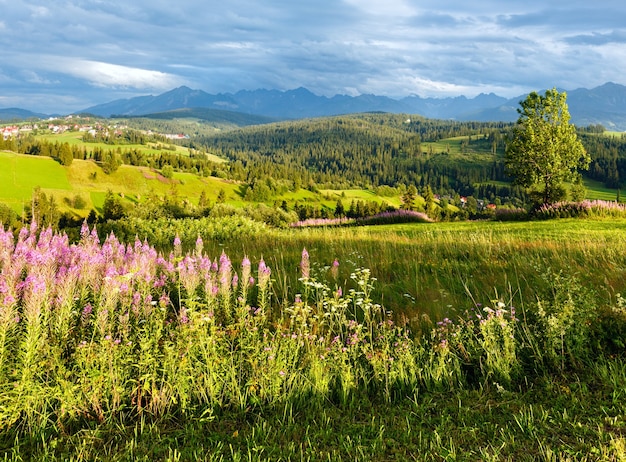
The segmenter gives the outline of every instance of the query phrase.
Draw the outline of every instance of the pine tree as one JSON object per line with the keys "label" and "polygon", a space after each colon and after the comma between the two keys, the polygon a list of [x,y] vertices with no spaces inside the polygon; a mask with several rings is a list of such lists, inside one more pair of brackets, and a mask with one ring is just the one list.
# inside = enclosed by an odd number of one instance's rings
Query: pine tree
{"label": "pine tree", "polygon": [[401,208],[407,210],[415,210],[415,202],[417,195],[417,190],[414,185],[410,185],[405,192],[401,197],[402,204]]}

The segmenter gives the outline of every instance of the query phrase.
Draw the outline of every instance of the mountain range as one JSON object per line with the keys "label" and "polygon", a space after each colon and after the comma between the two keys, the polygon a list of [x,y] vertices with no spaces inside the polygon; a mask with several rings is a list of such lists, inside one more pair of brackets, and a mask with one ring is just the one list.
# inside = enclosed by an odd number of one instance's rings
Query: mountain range
{"label": "mountain range", "polygon": [[[350,96],[346,95],[336,95],[332,97],[318,96],[304,88],[285,91],[263,89],[252,91],[246,90],[235,93],[212,94],[182,86],[156,96],[150,95],[118,100],[86,108],[78,113],[88,113],[103,117],[120,116],[141,116],[159,114],[187,108],[202,108],[204,114],[223,119],[237,119],[236,114],[254,115],[249,123],[263,123],[268,121],[327,116],[363,112],[383,112],[417,114],[429,118],[443,119],[511,122],[517,120],[519,103],[526,95],[508,99],[491,93],[469,98],[463,96],[443,98],[424,98],[417,96],[410,96],[400,99],[371,95]],[[600,124],[611,130],[626,131],[626,86],[609,82],[592,89],[581,88],[566,92],[572,123],[581,126]],[[14,119],[18,115],[27,119],[29,111],[13,108],[0,110],[0,120]],[[30,112],[30,117],[41,116]]]}

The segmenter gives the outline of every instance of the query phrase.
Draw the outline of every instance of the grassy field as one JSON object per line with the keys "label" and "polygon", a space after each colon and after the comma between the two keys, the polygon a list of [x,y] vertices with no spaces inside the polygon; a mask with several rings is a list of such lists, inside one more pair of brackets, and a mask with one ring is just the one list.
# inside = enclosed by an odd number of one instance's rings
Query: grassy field
{"label": "grassy field", "polygon": [[[195,205],[203,191],[208,199],[214,203],[220,190],[226,192],[226,202],[238,207],[246,205],[242,198],[240,185],[211,177],[203,178],[184,173],[175,173],[172,181],[163,178],[158,173],[142,167],[123,166],[115,173],[107,175],[93,162],[76,160],[67,169],[50,159],[28,157],[3,152],[0,161],[0,201],[9,205],[17,212],[22,213],[23,205],[29,202],[34,187],[39,186],[45,193],[54,196],[61,210],[70,212],[77,216],[86,216],[91,208],[101,207],[104,195],[109,190],[119,194],[130,203],[135,203],[150,195],[174,195]],[[374,201],[400,207],[400,196],[382,197],[369,190],[322,190],[317,194],[301,188],[298,192],[290,192],[272,198],[267,204],[272,205],[275,201],[301,202],[334,210],[337,200],[341,199],[346,209],[352,200]],[[483,163],[492,158],[491,146],[487,140],[474,135],[468,145],[469,137],[459,137],[447,139],[434,143],[423,143],[424,150],[438,156],[453,158],[454,162]],[[120,146],[113,146],[102,143],[83,143],[81,133],[67,132],[59,135],[37,135],[50,141],[83,144],[88,148],[116,149]],[[585,180],[588,199],[615,200],[618,191],[605,188],[599,181]],[[151,156],[162,152],[153,145],[125,145],[121,148],[139,149]],[[87,205],[81,210],[74,210],[68,204],[68,200],[77,196],[82,197]],[[188,149],[177,146],[177,152],[187,153]],[[214,156],[215,162],[224,162],[221,158]],[[502,185],[506,183],[491,182]]]}
{"label": "grassy field", "polygon": [[[372,191],[366,190],[329,190],[320,190],[320,192],[324,197],[328,197],[330,199],[326,201],[330,207],[334,208],[337,200],[341,200],[345,207],[349,207],[349,205],[352,200],[359,201],[374,201],[380,203],[386,203],[396,207],[400,207],[401,201],[399,196],[395,196],[387,197],[379,196]],[[424,205],[421,196],[416,201],[416,205]]]}
{"label": "grassy field", "polygon": [[376,294],[383,304],[397,313],[404,313],[418,325],[425,315],[434,322],[446,316],[453,316],[472,306],[473,300],[484,304],[495,298],[513,299],[517,305],[534,304],[536,291],[547,288],[551,275],[561,273],[582,280],[597,293],[598,299],[605,306],[611,305],[617,293],[626,293],[626,220],[563,220],[510,223],[486,222],[463,222],[321,229],[277,230],[241,240],[218,242],[205,241],[206,250],[213,256],[224,250],[234,257],[264,258],[277,269],[275,290],[277,297],[297,287],[298,267],[301,249],[306,247],[316,265],[315,270],[324,273],[336,258],[340,263],[342,280],[347,282],[352,271],[359,267],[370,268],[377,281]]}
{"label": "grassy field", "polygon": [[[71,145],[79,145],[90,151],[97,147],[105,151],[114,151],[118,149],[127,150],[136,150],[147,155],[157,155],[163,152],[163,148],[167,148],[166,153],[176,153],[185,155],[189,155],[189,149],[175,144],[165,143],[132,144],[116,145],[112,145],[101,142],[89,143],[85,143],[82,139],[84,133],[76,132],[66,132],[61,134],[51,134],[37,135],[36,139],[41,139],[53,143],[67,143]],[[223,158],[213,154],[207,153],[207,157],[211,161],[219,163],[228,162]]]}
{"label": "grassy field", "polygon": [[22,212],[24,204],[28,204],[32,196],[33,189],[39,186],[42,190],[53,191],[62,194],[72,191],[72,186],[68,180],[65,170],[59,163],[50,158],[20,155],[8,152],[0,152],[0,201],[9,205],[18,213]]}
{"label": "grassy field", "polygon": [[[592,200],[598,200],[615,201],[617,198],[617,189],[606,188],[602,182],[597,181],[589,179],[585,179],[584,184],[587,189],[587,197]],[[620,203],[624,200],[620,198]]]}
{"label": "grassy field", "polygon": [[[75,244],[53,233],[20,237],[0,231],[0,461],[245,460],[370,461],[626,461],[626,218],[506,222],[484,221],[275,230],[245,217],[232,217],[144,222],[135,218],[102,225]],[[66,168],[50,159],[0,153],[0,200],[20,209],[36,185],[55,197],[63,208],[63,199],[81,194],[90,207],[101,207],[108,189],[132,203],[151,199],[152,195],[176,195],[196,203],[203,190],[213,202],[222,188],[230,204],[243,206],[238,183],[178,173],[169,181],[150,169],[125,166],[108,176],[93,162],[76,161]],[[318,195],[303,189],[278,199],[335,206],[336,200],[399,201],[359,190],[323,190]],[[616,194],[588,181],[589,198],[613,200]],[[457,139],[447,155],[459,155],[463,139]]]}
{"label": "grassy field", "polygon": [[[34,186],[40,186],[43,192],[53,195],[61,210],[68,210],[78,215],[86,216],[91,208],[100,208],[108,189],[122,196],[126,201],[133,202],[141,201],[150,195],[173,196],[188,200],[195,205],[204,190],[208,201],[215,202],[220,190],[224,190],[227,203],[239,207],[246,205],[241,195],[241,185],[234,182],[213,177],[202,177],[189,173],[175,172],[172,179],[166,179],[158,172],[148,168],[123,165],[116,171],[109,175],[105,174],[99,166],[92,161],[74,160],[69,167],[64,167],[52,159],[9,153],[0,153],[0,202],[9,204],[16,212],[21,213],[23,204],[29,202]],[[267,204],[272,205],[275,201],[304,202],[319,206],[322,205],[334,210],[337,199],[341,198],[347,208],[352,200],[360,200],[384,202],[399,206],[400,202],[398,197],[380,197],[369,191],[361,190],[348,190],[342,191],[330,190],[317,194],[305,189],[301,189],[297,192],[289,192],[271,199]],[[81,210],[71,209],[66,203],[65,199],[70,199],[78,194],[86,200],[86,206]]]}
{"label": "grassy field", "polygon": [[[87,149],[92,150],[97,147],[103,150],[115,150],[119,147],[121,149],[137,150],[148,155],[158,155],[162,150],[157,148],[158,143],[151,143],[147,145],[137,144],[113,145],[102,142],[86,143],[82,140],[83,132],[68,132],[60,134],[53,134],[37,135],[36,139],[40,139],[55,143],[67,143],[71,145],[76,145],[83,146]],[[188,149],[173,144],[161,143],[161,145],[168,148],[168,152],[175,152],[188,155],[189,151]]]}
{"label": "grassy field", "polygon": [[[117,246],[115,240],[101,245],[86,237],[77,247],[45,234],[40,241],[24,240],[18,252],[0,238],[4,295],[0,305],[9,314],[0,319],[0,450],[3,460],[210,460],[367,460],[618,461],[626,458],[626,365],[623,346],[626,341],[626,302],[617,294],[626,293],[626,220],[567,220],[521,223],[467,222],[332,229],[284,230],[262,229],[236,238],[214,239],[207,229],[199,249],[195,232],[185,234],[189,224],[162,223],[158,230],[168,240],[179,234],[183,241],[159,255],[146,245]],[[384,310],[391,309],[398,323],[390,324]],[[238,285],[230,282],[235,271],[240,276]],[[245,283],[252,274],[255,286]]]}
{"label": "grassy field", "polygon": [[[176,172],[171,180],[163,177],[157,172],[145,167],[135,167],[123,165],[116,171],[109,175],[105,174],[99,166],[91,161],[74,160],[69,167],[64,167],[51,158],[30,156],[3,152],[0,156],[0,201],[9,205],[19,214],[23,211],[23,204],[28,204],[32,196],[33,189],[38,186],[44,192],[53,196],[62,211],[68,210],[79,215],[86,216],[91,208],[101,207],[106,192],[110,190],[123,196],[127,201],[134,202],[153,194],[160,196],[175,195],[181,199],[186,198],[196,205],[203,190],[210,201],[215,201],[220,190],[224,190],[227,200],[241,203],[239,195],[239,184],[212,177],[201,177],[192,174]],[[86,200],[86,206],[81,210],[73,210],[65,203],[65,199],[70,199],[78,194]]]}
{"label": "grassy field", "polygon": [[[434,155],[445,156],[448,161],[453,160],[458,163],[465,164],[490,164],[494,159],[491,143],[480,135],[475,135],[471,137],[462,136],[443,139],[435,142],[421,142],[422,152]],[[496,154],[502,155],[500,151]]]}

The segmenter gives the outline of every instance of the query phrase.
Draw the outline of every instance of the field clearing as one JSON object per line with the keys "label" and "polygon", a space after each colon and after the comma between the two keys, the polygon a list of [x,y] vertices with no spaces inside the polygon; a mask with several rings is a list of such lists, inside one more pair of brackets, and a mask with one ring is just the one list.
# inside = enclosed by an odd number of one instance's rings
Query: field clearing
{"label": "field clearing", "polygon": [[[386,197],[377,195],[376,193],[370,190],[359,190],[355,189],[341,190],[324,189],[319,192],[324,196],[330,196],[330,202],[333,202],[333,209],[337,200],[341,200],[345,207],[347,208],[352,200],[373,201],[380,203],[387,203],[396,207],[400,207],[401,203],[399,196]],[[421,196],[416,199],[416,203],[419,204],[421,199],[423,203],[423,199]]]}
{"label": "field clearing", "polygon": [[72,191],[72,186],[67,177],[66,171],[59,163],[48,157],[26,156],[8,152],[0,152],[0,201],[7,204],[17,212],[22,213],[23,204],[30,201],[34,188],[39,187],[43,190],[49,190]]}
{"label": "field clearing", "polygon": [[[0,152],[0,201],[9,205],[18,213],[22,213],[23,205],[31,200],[33,190],[37,185],[47,194],[53,195],[61,211],[69,210],[85,217],[92,207],[100,208],[108,189],[122,196],[128,201],[139,201],[149,195],[185,197],[196,205],[203,190],[208,200],[215,202],[219,193],[223,189],[228,200],[238,200],[239,184],[212,177],[202,177],[189,173],[175,172],[171,180],[163,177],[158,172],[146,167],[120,166],[118,170],[108,175],[93,161],[74,160],[69,167],[64,167],[50,157],[42,157]],[[87,201],[86,208],[76,211],[66,205],[64,200],[75,196],[79,195]]]}
{"label": "field clearing", "polygon": [[421,148],[423,153],[432,155],[443,154],[451,157],[458,161],[462,161],[466,163],[480,163],[492,161],[494,157],[492,149],[491,143],[481,135],[477,134],[470,137],[466,136],[451,137],[434,142],[421,142]]}
{"label": "field clearing", "polygon": [[[52,143],[66,143],[83,147],[88,152],[93,151],[96,147],[104,151],[131,150],[136,150],[150,156],[158,155],[163,153],[172,154],[174,153],[189,156],[190,152],[188,148],[171,143],[163,142],[164,143],[133,144],[124,144],[114,145],[101,142],[84,142],[82,139],[84,133],[70,132],[66,132],[61,134],[54,134],[38,135],[37,138],[45,140]],[[209,161],[217,163],[227,163],[228,160],[211,153],[207,153],[206,156]]]}
{"label": "field clearing", "polygon": [[[82,139],[84,133],[80,132],[66,132],[61,134],[55,134],[37,135],[36,138],[45,140],[49,142],[67,143],[71,145],[78,145],[83,147],[88,151],[93,151],[94,148],[99,148],[105,151],[114,151],[118,149],[125,150],[136,150],[151,155],[157,155],[163,152],[172,153],[177,153],[189,155],[189,150],[181,146],[167,143],[150,143],[146,145],[140,144],[109,144],[102,142],[84,142]],[[169,149],[156,149],[158,144]]]}
{"label": "field clearing", "polygon": [[[598,200],[615,201],[617,198],[617,189],[606,188],[602,182],[589,179],[584,179],[584,185],[587,189],[587,198],[594,200]],[[621,203],[624,200],[620,200]]]}

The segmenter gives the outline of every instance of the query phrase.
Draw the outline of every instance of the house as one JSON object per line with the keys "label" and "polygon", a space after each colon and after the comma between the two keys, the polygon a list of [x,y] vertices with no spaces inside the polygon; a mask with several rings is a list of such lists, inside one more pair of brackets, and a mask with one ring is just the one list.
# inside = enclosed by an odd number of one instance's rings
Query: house
{"label": "house", "polygon": [[14,125],[10,126],[8,126],[0,128],[4,140],[9,139],[7,138],[17,137],[19,133],[19,127]]}

